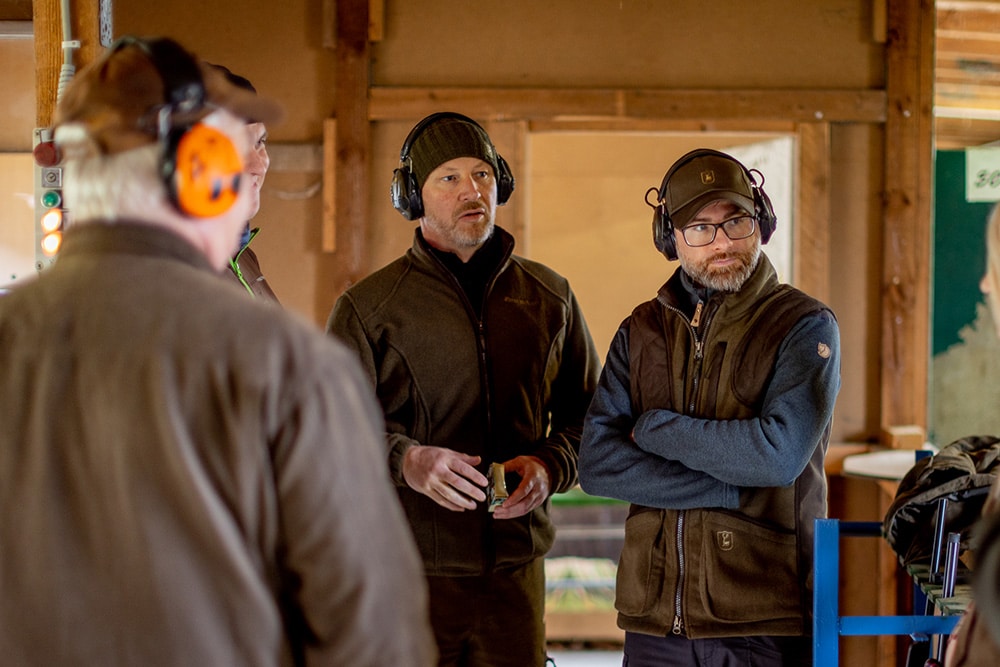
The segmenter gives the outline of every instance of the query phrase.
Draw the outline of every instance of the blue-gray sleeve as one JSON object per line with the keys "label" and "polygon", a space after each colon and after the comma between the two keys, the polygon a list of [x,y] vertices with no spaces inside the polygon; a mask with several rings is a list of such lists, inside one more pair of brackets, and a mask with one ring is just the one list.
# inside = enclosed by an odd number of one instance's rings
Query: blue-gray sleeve
{"label": "blue-gray sleeve", "polygon": [[682,463],[649,453],[637,446],[631,435],[635,420],[631,409],[627,333],[624,327],[619,329],[613,341],[595,394],[585,420],[579,458],[579,475],[581,486],[587,493],[665,509],[682,509],[710,507],[738,508],[739,490],[735,486],[722,482],[703,472],[691,469]]}
{"label": "blue-gray sleeve", "polygon": [[779,349],[774,375],[765,393],[760,415],[751,419],[728,420],[700,419],[661,409],[649,410],[636,420],[634,435],[637,445],[646,451],[705,473],[723,482],[745,487],[784,486],[791,484],[803,471],[831,420],[840,383],[840,347],[838,326],[832,314],[825,311],[804,318],[789,332]]}

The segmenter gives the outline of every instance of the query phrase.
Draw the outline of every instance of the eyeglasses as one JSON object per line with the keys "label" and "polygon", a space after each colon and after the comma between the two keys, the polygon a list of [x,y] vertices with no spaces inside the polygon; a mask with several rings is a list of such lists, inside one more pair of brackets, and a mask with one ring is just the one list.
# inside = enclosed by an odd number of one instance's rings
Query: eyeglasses
{"label": "eyeglasses", "polygon": [[755,232],[755,218],[751,216],[741,216],[718,223],[698,223],[684,227],[680,230],[687,245],[691,247],[699,247],[708,245],[714,242],[717,232],[720,227],[730,240],[738,240],[750,237]]}

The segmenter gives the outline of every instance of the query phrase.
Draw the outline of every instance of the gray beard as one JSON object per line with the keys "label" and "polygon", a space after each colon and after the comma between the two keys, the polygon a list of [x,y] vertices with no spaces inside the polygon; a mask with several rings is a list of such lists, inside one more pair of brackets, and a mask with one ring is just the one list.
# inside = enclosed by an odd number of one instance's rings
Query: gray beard
{"label": "gray beard", "polygon": [[704,270],[700,267],[684,267],[691,278],[699,284],[713,290],[725,292],[735,292],[741,289],[757,267],[762,252],[760,244],[756,244],[749,261],[742,264],[739,268],[722,273]]}

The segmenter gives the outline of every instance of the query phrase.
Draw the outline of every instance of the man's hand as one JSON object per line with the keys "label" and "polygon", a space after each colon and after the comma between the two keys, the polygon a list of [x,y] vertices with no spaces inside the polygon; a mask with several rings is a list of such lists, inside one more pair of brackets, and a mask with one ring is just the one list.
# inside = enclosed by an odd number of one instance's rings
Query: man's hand
{"label": "man's hand", "polygon": [[518,517],[526,514],[542,504],[549,497],[550,481],[549,472],[541,460],[533,456],[519,456],[504,463],[505,471],[517,474],[521,477],[521,482],[502,505],[496,508],[492,515],[497,519],[509,519]]}
{"label": "man's hand", "polygon": [[453,511],[472,510],[476,508],[476,503],[485,501],[486,497],[484,489],[488,482],[485,476],[474,467],[481,462],[481,457],[468,455],[449,449],[440,447],[416,445],[407,450],[404,455],[402,470],[404,479],[411,488],[427,496],[443,507]]}

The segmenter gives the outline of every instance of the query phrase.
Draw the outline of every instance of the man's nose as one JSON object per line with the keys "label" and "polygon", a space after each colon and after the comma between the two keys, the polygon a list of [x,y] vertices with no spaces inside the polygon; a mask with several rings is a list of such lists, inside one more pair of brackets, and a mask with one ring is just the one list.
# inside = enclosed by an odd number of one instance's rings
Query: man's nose
{"label": "man's nose", "polygon": [[727,247],[733,243],[722,227],[716,227],[715,239],[711,245],[714,247]]}
{"label": "man's nose", "polygon": [[460,192],[462,197],[466,199],[479,199],[482,195],[481,185],[477,183],[475,179],[470,177],[462,180],[462,186]]}

